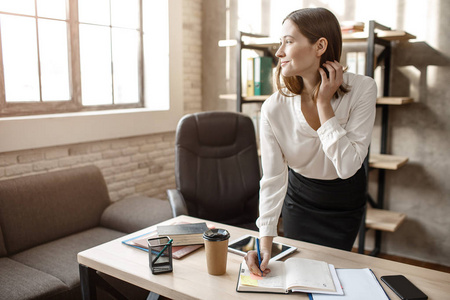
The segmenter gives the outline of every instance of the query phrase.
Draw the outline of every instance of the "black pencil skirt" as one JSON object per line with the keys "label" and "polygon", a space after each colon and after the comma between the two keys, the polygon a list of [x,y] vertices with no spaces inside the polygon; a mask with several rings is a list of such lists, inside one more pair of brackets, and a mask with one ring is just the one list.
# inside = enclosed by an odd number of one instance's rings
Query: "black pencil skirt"
{"label": "black pencil skirt", "polygon": [[361,167],[356,174],[347,179],[321,180],[307,178],[289,169],[289,184],[282,211],[284,236],[303,241],[345,250],[351,250],[359,230],[366,203],[366,178],[364,167]]}

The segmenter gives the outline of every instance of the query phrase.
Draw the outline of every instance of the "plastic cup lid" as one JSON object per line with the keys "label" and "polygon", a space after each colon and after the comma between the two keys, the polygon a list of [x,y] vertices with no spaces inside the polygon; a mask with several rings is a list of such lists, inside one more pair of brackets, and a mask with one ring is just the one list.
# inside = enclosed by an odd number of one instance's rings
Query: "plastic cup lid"
{"label": "plastic cup lid", "polygon": [[229,239],[230,235],[228,231],[224,229],[220,229],[216,228],[217,229],[210,229],[204,232],[203,237],[205,240],[214,241],[223,241]]}

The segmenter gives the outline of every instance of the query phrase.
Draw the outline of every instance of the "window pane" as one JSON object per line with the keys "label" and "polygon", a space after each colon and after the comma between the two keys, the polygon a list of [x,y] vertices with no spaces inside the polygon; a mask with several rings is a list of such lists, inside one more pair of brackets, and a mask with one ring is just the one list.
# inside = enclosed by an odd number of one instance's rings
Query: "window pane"
{"label": "window pane", "polygon": [[68,53],[67,40],[67,26],[65,21],[39,20],[38,26],[39,34],[40,59],[41,67],[41,75],[42,97],[43,101],[62,100],[70,100],[69,83]]}
{"label": "window pane", "polygon": [[59,19],[66,20],[66,1],[58,0],[37,0],[37,6],[38,16],[41,17],[54,18]]}
{"label": "window pane", "polygon": [[104,25],[110,25],[110,13],[109,0],[78,0],[79,21],[83,23],[88,23]]}
{"label": "window pane", "polygon": [[112,89],[110,37],[110,32],[109,28],[91,25],[84,25],[80,24],[80,54],[81,76],[82,101],[83,105],[112,104]]}
{"label": "window pane", "polygon": [[30,15],[35,15],[35,7],[34,0],[0,0],[0,11]]}
{"label": "window pane", "polygon": [[169,47],[168,4],[168,0],[159,1],[143,0],[143,15],[145,16],[143,25],[144,37],[144,52],[145,62],[144,67],[145,77],[145,101],[146,107],[156,110],[168,110],[170,106],[169,95]]}
{"label": "window pane", "polygon": [[139,4],[137,0],[111,0],[111,20],[112,26],[123,27],[137,29],[139,28]]}
{"label": "window pane", "polygon": [[128,103],[139,103],[139,97],[138,58],[138,40],[139,36],[137,30],[123,29],[113,29],[113,34],[112,38],[113,44],[113,70],[114,78],[114,100],[115,104]]}
{"label": "window pane", "polygon": [[3,65],[4,69],[6,101],[10,102],[23,101],[40,101],[37,56],[36,25],[34,18],[12,16],[6,15],[1,15],[0,19],[1,23],[1,31],[3,58]]}

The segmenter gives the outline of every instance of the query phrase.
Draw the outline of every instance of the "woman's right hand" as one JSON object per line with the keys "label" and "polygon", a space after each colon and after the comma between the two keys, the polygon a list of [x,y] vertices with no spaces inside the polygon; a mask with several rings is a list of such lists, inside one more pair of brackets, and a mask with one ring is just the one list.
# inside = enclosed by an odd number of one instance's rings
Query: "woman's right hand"
{"label": "woman's right hand", "polygon": [[264,276],[270,273],[270,269],[268,268],[268,264],[271,257],[272,242],[273,238],[271,237],[263,237],[261,240],[260,254],[261,256],[261,265],[259,265],[257,251],[253,250],[247,252],[245,256],[245,260],[250,271],[254,274],[259,276],[263,275],[260,273],[262,272]]}

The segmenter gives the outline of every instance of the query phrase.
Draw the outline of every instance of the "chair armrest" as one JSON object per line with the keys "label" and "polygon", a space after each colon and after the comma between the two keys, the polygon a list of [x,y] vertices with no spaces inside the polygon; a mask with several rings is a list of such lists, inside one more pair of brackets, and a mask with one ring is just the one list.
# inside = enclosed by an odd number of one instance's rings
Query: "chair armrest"
{"label": "chair armrest", "polygon": [[172,213],[173,217],[175,217],[181,215],[188,215],[188,212],[186,204],[183,196],[180,191],[179,191],[175,189],[170,189],[168,190],[167,191],[168,198],[172,209]]}
{"label": "chair armrest", "polygon": [[148,227],[166,220],[172,218],[170,205],[168,201],[142,196],[135,196],[114,202],[106,208],[101,217],[100,226],[126,233],[131,233],[144,228]]}

